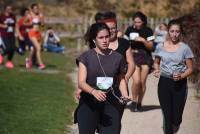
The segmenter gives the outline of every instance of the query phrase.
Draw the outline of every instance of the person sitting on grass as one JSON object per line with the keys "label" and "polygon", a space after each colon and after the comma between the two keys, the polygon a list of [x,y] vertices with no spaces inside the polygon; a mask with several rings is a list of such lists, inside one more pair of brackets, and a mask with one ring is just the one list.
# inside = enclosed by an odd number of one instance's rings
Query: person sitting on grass
{"label": "person sitting on grass", "polygon": [[47,51],[52,52],[61,53],[59,52],[63,53],[65,48],[63,47],[65,46],[61,46],[60,43],[60,38],[57,36],[52,28],[53,27],[49,27],[45,35],[44,42],[44,47]]}

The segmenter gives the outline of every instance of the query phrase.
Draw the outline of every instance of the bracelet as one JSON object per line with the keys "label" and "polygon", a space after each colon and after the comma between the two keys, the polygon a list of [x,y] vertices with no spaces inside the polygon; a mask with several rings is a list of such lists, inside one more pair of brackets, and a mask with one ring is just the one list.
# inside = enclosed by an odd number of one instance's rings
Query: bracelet
{"label": "bracelet", "polygon": [[95,89],[92,89],[90,92],[91,95],[94,95],[92,94]]}

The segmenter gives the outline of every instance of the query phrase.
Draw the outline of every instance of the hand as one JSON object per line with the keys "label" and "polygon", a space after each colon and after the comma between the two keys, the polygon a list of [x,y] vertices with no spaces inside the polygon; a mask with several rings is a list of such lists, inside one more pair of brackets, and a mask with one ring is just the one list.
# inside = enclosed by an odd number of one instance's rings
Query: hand
{"label": "hand", "polygon": [[122,104],[126,104],[131,101],[132,101],[130,97],[126,96],[122,96],[119,98],[123,101],[121,101]]}
{"label": "hand", "polygon": [[23,36],[19,36],[19,40],[24,41],[24,37]]}
{"label": "hand", "polygon": [[143,38],[139,36],[140,37],[137,37],[133,40],[139,42],[143,42],[147,41]]}
{"label": "hand", "polygon": [[80,95],[82,91],[80,88],[77,88],[75,92],[75,98],[78,100],[80,100]]}
{"label": "hand", "polygon": [[172,75],[174,76],[173,77],[174,81],[178,81],[181,80],[181,73],[176,73]]}
{"label": "hand", "polygon": [[100,90],[96,90],[94,89],[91,93],[97,100],[101,102],[101,101],[105,101],[106,99],[106,93]]}
{"label": "hand", "polygon": [[154,70],[153,73],[156,78],[159,78],[160,74],[160,70]]}
{"label": "hand", "polygon": [[128,96],[127,96],[122,96],[119,98],[125,99],[123,100],[133,101],[131,100],[132,98]]}
{"label": "hand", "polygon": [[124,91],[126,92],[121,92],[121,98],[130,98],[128,95],[128,90],[128,89]]}

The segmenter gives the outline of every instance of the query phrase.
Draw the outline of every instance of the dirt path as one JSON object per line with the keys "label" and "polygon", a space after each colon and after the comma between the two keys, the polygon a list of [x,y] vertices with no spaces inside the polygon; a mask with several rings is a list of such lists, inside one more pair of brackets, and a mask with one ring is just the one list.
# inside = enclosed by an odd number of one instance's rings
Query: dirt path
{"label": "dirt path", "polygon": [[[122,121],[122,127],[121,134],[149,134],[147,133],[156,134],[161,134],[163,133],[162,128],[162,117],[161,108],[160,110],[157,94],[157,87],[158,79],[155,78],[151,75],[149,75],[147,82],[147,90],[143,101],[144,111],[142,112],[131,112],[130,110],[130,106],[129,104],[125,110]],[[195,94],[195,90],[191,87],[193,86],[189,85],[188,100],[187,98],[186,106],[184,112],[183,118],[183,122],[179,131],[178,134],[200,134],[200,101],[196,100],[194,96]]]}
{"label": "dirt path", "polygon": [[[157,93],[157,87],[158,79],[155,78],[151,75],[149,75],[147,82],[147,90],[143,101],[144,111],[142,112],[131,112],[130,109],[130,104],[128,104],[126,109],[125,110],[122,120],[122,127],[121,134],[161,134],[163,133],[162,128],[162,116],[158,100]],[[192,85],[189,85],[188,100],[187,98],[186,106],[184,112],[183,118],[183,122],[179,131],[178,134],[200,134],[200,100],[195,99],[195,91],[192,87]],[[77,126],[73,124],[72,128],[72,132],[69,134],[78,134]],[[72,74],[74,75],[71,75],[75,83],[76,83],[76,77],[76,73]]]}

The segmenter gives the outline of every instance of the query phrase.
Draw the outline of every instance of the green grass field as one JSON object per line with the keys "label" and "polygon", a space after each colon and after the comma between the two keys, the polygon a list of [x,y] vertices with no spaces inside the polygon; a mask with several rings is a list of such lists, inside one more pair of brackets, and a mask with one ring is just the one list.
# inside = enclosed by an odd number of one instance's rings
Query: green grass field
{"label": "green grass field", "polygon": [[29,71],[25,70],[24,62],[25,56],[20,56],[16,54],[14,59],[15,67],[13,70],[9,70],[4,67],[0,65],[0,134],[66,134],[68,130],[67,125],[72,124],[72,113],[76,105],[73,96],[74,87],[70,79],[67,74],[71,72],[74,66],[74,57],[66,56],[63,54],[56,54],[44,52],[43,57],[44,61],[47,66],[46,70],[42,71],[35,68]]}

